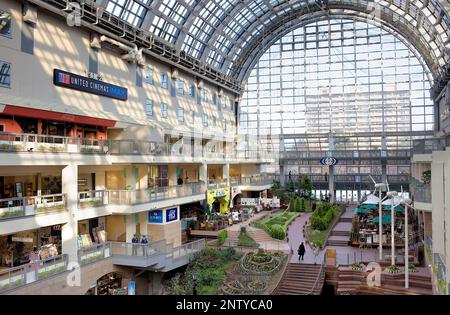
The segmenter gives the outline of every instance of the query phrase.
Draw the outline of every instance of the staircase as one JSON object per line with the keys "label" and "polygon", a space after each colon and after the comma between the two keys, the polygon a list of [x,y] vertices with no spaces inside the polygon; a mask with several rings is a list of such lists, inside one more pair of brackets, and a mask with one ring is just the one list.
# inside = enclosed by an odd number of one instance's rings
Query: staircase
{"label": "staircase", "polygon": [[225,243],[224,241],[223,246],[228,247],[234,247],[238,246],[238,238],[236,237],[228,237],[225,239]]}
{"label": "staircase", "polygon": [[349,217],[341,217],[339,221],[340,222],[344,222],[351,223],[353,218]]}
{"label": "staircase", "polygon": [[251,229],[247,228],[247,235],[256,241],[257,243],[270,241],[274,241],[274,239],[263,230],[261,229],[255,228]]}
{"label": "staircase", "polygon": [[432,295],[432,285],[431,278],[428,276],[410,274],[409,289],[404,289],[404,274],[388,274],[382,273],[381,278],[381,287],[368,287],[366,279],[367,273],[358,271],[350,270],[342,268],[338,268],[337,294],[340,295],[418,295]]}
{"label": "staircase", "polygon": [[350,231],[343,231],[333,230],[330,235],[331,236],[343,236],[350,237]]}
{"label": "staircase", "polygon": [[349,242],[349,236],[330,236],[327,241],[326,245],[329,246],[348,246]]}
{"label": "staircase", "polygon": [[[274,292],[275,295],[307,295],[311,294],[316,295],[320,295],[324,281],[324,270],[320,264],[309,264],[289,263],[278,286]],[[316,282],[317,282],[317,286],[315,287]]]}

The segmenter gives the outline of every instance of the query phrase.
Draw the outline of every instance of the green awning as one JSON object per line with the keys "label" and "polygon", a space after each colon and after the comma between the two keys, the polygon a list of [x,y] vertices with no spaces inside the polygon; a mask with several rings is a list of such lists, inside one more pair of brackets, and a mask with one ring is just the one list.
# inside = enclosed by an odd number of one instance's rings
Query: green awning
{"label": "green awning", "polygon": [[[383,215],[382,218],[382,223],[385,224],[391,224],[391,216],[389,215]],[[371,220],[371,221],[375,223],[379,223],[379,217],[377,217]]]}
{"label": "green awning", "polygon": [[363,204],[359,206],[361,208],[373,210],[375,210],[379,209],[379,205],[375,204]]}
{"label": "green awning", "polygon": [[354,213],[359,214],[369,214],[370,212],[370,210],[365,208],[355,208],[357,209],[353,210]]}
{"label": "green awning", "polygon": [[[398,205],[394,207],[394,211],[403,211],[403,207],[399,205]],[[390,205],[385,205],[384,207],[383,205],[383,210],[388,211],[390,211],[392,206]]]}

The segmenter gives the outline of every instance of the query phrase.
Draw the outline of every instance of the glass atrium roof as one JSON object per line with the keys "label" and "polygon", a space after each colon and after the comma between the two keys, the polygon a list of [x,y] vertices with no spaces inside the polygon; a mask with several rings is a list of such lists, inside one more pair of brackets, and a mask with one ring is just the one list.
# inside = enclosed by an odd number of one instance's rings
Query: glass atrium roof
{"label": "glass atrium roof", "polygon": [[448,50],[450,50],[450,19],[448,13],[437,0],[374,0],[370,1],[356,0],[329,0],[325,10],[324,0],[149,0],[106,0],[104,5],[107,11],[136,27],[151,32],[176,48],[222,72],[240,80],[246,80],[255,62],[270,45],[293,29],[301,24],[332,15],[369,21],[395,29],[399,33],[410,40],[412,45],[422,54],[435,78],[439,75],[443,66],[449,61]]}

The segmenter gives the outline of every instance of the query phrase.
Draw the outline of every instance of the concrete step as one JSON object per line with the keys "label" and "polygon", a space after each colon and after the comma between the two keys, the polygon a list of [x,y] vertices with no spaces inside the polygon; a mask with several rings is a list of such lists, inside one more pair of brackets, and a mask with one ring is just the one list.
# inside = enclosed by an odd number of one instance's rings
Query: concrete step
{"label": "concrete step", "polygon": [[348,246],[349,240],[334,240],[328,239],[330,240],[327,240],[326,246]]}
{"label": "concrete step", "polygon": [[350,236],[350,232],[348,231],[339,231],[333,230],[330,235],[331,236],[343,236],[348,237]]}
{"label": "concrete step", "polygon": [[[306,264],[300,264],[290,263],[287,268],[281,280],[279,285],[274,294],[283,295],[299,295],[310,294],[315,285],[320,274],[320,265]],[[314,294],[320,294],[319,290],[320,291],[323,284],[322,284],[319,289],[312,293]]]}
{"label": "concrete step", "polygon": [[352,217],[340,217],[339,221],[337,222],[349,222],[351,223],[353,219]]}

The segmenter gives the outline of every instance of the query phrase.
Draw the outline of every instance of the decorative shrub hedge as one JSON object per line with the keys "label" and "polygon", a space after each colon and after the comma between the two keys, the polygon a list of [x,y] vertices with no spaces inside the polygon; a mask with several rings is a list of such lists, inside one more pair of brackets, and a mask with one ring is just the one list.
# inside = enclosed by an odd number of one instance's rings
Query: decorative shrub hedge
{"label": "decorative shrub hedge", "polygon": [[336,206],[330,203],[325,202],[321,202],[319,203],[318,203],[315,210],[314,211],[310,221],[311,227],[316,230],[323,231],[327,229],[333,220],[335,214],[336,208]]}
{"label": "decorative shrub hedge", "polygon": [[219,244],[223,244],[228,236],[228,231],[225,229],[224,229],[218,232],[218,242]]}

